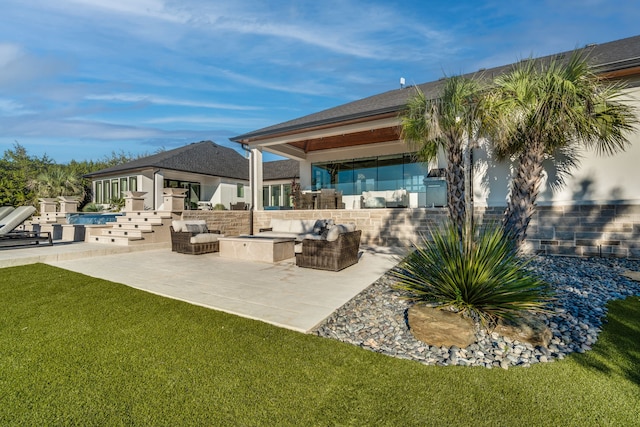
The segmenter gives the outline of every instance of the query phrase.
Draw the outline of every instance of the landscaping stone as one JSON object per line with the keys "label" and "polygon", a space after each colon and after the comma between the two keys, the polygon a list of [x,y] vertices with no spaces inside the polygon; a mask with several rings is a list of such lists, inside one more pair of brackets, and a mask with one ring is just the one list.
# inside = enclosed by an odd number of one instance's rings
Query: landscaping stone
{"label": "landscaping stone", "polygon": [[430,345],[451,347],[452,346],[465,348],[475,342],[475,327],[473,322],[469,319],[463,318],[460,314],[444,309],[435,308],[422,305],[414,305],[408,309],[408,327],[415,338]]}
{"label": "landscaping stone", "polygon": [[620,259],[537,256],[532,258],[529,267],[551,286],[555,294],[555,300],[550,313],[538,316],[539,320],[548,327],[552,335],[547,345],[528,343],[517,337],[505,337],[494,330],[490,333],[480,329],[476,330],[475,342],[467,346],[456,344],[457,349],[452,352],[450,346],[442,344],[426,344],[416,338],[409,329],[408,313],[413,304],[406,299],[407,294],[393,288],[394,281],[388,274],[382,277],[336,311],[313,331],[317,335],[338,340],[391,356],[406,359],[411,359],[424,364],[442,366],[447,365],[482,366],[488,369],[499,368],[507,369],[512,366],[527,367],[534,364],[561,360],[571,353],[590,351],[600,332],[608,301],[635,295],[640,296],[640,284],[623,275],[627,270],[640,271],[640,261]]}
{"label": "landscaping stone", "polygon": [[494,331],[506,339],[515,340],[528,343],[534,346],[541,346],[548,347],[552,337],[551,329],[540,319],[529,313],[524,313],[518,318],[512,321],[500,320]]}

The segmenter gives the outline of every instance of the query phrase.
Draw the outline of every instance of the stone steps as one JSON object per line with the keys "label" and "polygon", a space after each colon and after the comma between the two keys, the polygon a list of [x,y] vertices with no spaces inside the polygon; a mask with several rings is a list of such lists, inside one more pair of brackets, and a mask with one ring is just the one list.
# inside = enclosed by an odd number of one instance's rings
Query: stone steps
{"label": "stone steps", "polygon": [[138,245],[142,244],[169,243],[170,239],[169,225],[174,217],[171,212],[155,211],[136,211],[134,212],[126,212],[124,216],[116,218],[116,222],[109,223],[109,226],[93,230],[86,240],[88,242],[124,246]]}
{"label": "stone steps", "polygon": [[123,246],[128,246],[134,244],[139,244],[145,241],[145,239],[141,237],[121,236],[114,236],[105,235],[101,236],[91,236],[90,242],[94,243],[109,244]]}

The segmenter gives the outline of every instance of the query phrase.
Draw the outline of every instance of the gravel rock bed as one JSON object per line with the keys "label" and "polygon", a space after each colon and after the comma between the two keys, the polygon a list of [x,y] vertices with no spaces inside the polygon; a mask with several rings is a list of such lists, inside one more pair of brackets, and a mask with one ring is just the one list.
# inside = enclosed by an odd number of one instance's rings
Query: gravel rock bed
{"label": "gravel rock bed", "polygon": [[548,348],[512,341],[495,333],[477,332],[477,342],[466,348],[430,346],[414,338],[407,325],[406,313],[411,304],[402,298],[404,292],[392,289],[393,280],[386,274],[336,311],[312,332],[317,335],[356,345],[369,350],[404,359],[410,359],[429,365],[453,365],[495,367],[506,369],[513,366],[527,367],[539,362],[550,362],[562,358],[571,353],[588,351],[597,340],[606,312],[606,302],[615,299],[622,299],[633,295],[640,296],[640,284],[620,275],[627,270],[639,271],[640,262],[622,259],[579,258],[535,256],[530,265],[554,289],[556,300],[553,306],[554,313],[540,316],[552,331],[553,337]]}

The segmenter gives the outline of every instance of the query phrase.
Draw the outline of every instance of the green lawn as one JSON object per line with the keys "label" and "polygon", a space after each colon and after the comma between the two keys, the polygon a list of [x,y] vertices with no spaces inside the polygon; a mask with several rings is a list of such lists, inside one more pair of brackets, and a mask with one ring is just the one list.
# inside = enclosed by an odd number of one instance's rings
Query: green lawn
{"label": "green lawn", "polygon": [[607,325],[593,351],[557,362],[507,370],[460,367],[434,367],[388,357],[345,344],[276,327],[149,294],[124,286],[40,264],[30,266],[0,269],[0,425],[365,425],[505,425],[640,426],[640,298],[631,298],[611,304]]}

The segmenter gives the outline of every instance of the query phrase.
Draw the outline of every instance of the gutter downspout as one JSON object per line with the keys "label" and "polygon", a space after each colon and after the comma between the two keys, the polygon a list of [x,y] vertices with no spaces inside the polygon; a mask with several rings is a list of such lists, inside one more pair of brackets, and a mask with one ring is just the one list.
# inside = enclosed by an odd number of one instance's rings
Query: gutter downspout
{"label": "gutter downspout", "polygon": [[156,192],[156,185],[157,173],[158,173],[160,169],[155,169],[153,172],[153,187],[152,198],[154,207],[153,209],[154,211],[158,209],[157,203]]}

